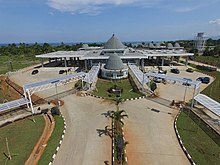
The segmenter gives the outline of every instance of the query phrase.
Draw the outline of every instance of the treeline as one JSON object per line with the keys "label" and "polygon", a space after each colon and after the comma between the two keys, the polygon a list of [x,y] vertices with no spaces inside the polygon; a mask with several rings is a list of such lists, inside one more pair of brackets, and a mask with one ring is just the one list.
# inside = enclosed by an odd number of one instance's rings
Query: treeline
{"label": "treeline", "polygon": [[[42,44],[36,43],[32,44],[28,44],[22,43],[18,44],[12,43],[14,44],[9,44],[6,46],[1,46],[0,49],[0,55],[21,55],[30,56],[47,53],[58,51],[75,51],[79,48],[82,47],[82,43],[77,44],[73,44],[71,45],[62,43],[58,45],[54,46],[50,44],[46,43]],[[89,46],[100,46],[99,44],[93,43],[94,44],[89,44]]]}

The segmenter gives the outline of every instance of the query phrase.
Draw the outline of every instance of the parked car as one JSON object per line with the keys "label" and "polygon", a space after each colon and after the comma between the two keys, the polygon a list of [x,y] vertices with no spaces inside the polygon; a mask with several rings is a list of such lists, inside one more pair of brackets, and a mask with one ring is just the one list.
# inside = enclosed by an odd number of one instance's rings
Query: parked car
{"label": "parked car", "polygon": [[153,78],[153,81],[157,83],[160,83],[166,80],[163,79],[158,77],[154,77],[156,78]]}
{"label": "parked car", "polygon": [[187,68],[186,71],[186,72],[193,73],[195,71],[191,68]]}
{"label": "parked car", "polygon": [[186,78],[182,78],[187,81],[185,82],[181,85],[190,86],[192,85],[188,82],[192,82],[192,79]]}
{"label": "parked car", "polygon": [[179,69],[175,68],[173,68],[170,70],[172,73],[179,74],[180,73]]}
{"label": "parked car", "polygon": [[38,73],[40,71],[36,70],[33,70],[31,74],[34,75]]}
{"label": "parked car", "polygon": [[59,70],[59,74],[62,74],[66,71],[63,70]]}
{"label": "parked car", "polygon": [[208,84],[210,82],[210,78],[208,77],[200,77],[195,80],[199,81],[203,82],[201,83]]}
{"label": "parked car", "polygon": [[158,73],[161,74],[166,74],[167,72],[167,70],[158,70]]}

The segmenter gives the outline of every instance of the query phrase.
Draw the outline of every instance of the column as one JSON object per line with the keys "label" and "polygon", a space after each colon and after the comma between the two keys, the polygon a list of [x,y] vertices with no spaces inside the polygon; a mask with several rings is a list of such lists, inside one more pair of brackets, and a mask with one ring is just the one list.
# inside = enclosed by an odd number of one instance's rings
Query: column
{"label": "column", "polygon": [[141,67],[144,72],[144,59],[141,59]]}
{"label": "column", "polygon": [[34,114],[34,111],[31,97],[30,91],[28,89],[28,95],[30,103],[32,114]]}
{"label": "column", "polygon": [[67,60],[65,56],[64,59],[64,66],[67,67]]}
{"label": "column", "polygon": [[85,58],[84,62],[85,66],[85,71],[87,71],[87,60]]}
{"label": "column", "polygon": [[189,65],[188,64],[188,57],[187,55],[185,62],[185,66]]}
{"label": "column", "polygon": [[41,66],[44,67],[44,62],[42,57],[41,60]]}
{"label": "column", "polygon": [[161,66],[164,66],[164,57],[162,57]]}

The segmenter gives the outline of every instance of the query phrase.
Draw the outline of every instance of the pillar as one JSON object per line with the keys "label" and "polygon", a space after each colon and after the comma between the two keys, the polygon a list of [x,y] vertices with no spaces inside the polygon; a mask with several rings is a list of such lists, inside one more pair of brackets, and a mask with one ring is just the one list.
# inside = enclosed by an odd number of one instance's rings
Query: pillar
{"label": "pillar", "polygon": [[87,60],[85,58],[84,62],[85,66],[85,71],[87,71]]}
{"label": "pillar", "polygon": [[44,62],[42,57],[41,60],[41,66],[44,67]]}
{"label": "pillar", "polygon": [[30,91],[28,89],[28,95],[30,103],[30,107],[31,107],[32,114],[34,114],[34,111],[31,97]]}
{"label": "pillar", "polygon": [[64,67],[67,67],[67,60],[65,56],[64,59]]}
{"label": "pillar", "polygon": [[164,57],[162,57],[161,66],[164,66]]}
{"label": "pillar", "polygon": [[92,68],[93,65],[92,58],[90,61],[90,65]]}
{"label": "pillar", "polygon": [[141,59],[141,67],[144,72],[144,59]]}
{"label": "pillar", "polygon": [[188,64],[188,57],[187,55],[185,62],[185,66],[189,65]]}
{"label": "pillar", "polygon": [[196,91],[196,84],[194,87],[193,98],[192,96],[191,109],[192,109],[194,105],[194,99]]}

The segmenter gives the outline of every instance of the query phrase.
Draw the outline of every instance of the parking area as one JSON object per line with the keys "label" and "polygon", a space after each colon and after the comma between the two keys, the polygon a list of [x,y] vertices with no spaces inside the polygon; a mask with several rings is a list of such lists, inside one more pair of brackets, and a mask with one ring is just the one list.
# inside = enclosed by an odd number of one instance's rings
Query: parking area
{"label": "parking area", "polygon": [[[155,91],[156,95],[159,97],[164,98],[168,100],[175,100],[176,102],[184,100],[184,94],[185,96],[185,101],[190,101],[188,100],[192,99],[194,88],[193,86],[186,86],[179,83],[168,82],[165,84],[161,83],[157,83],[157,87],[158,87]],[[194,80],[195,80],[199,77],[209,77],[210,79],[210,83],[208,84],[201,84],[200,91],[201,91],[207,87],[214,79],[214,78],[208,75],[196,71],[192,72],[194,73],[186,72],[186,69],[189,67],[183,66],[177,66],[173,67],[165,66],[164,65],[163,70],[167,70],[167,75],[172,76],[184,78],[188,78]],[[177,69],[181,72],[179,74],[171,73],[170,70],[172,68],[179,68]],[[157,72],[156,68],[155,70],[151,67],[147,67],[148,69],[149,70]],[[186,95],[185,95],[185,91],[186,91]]]}

